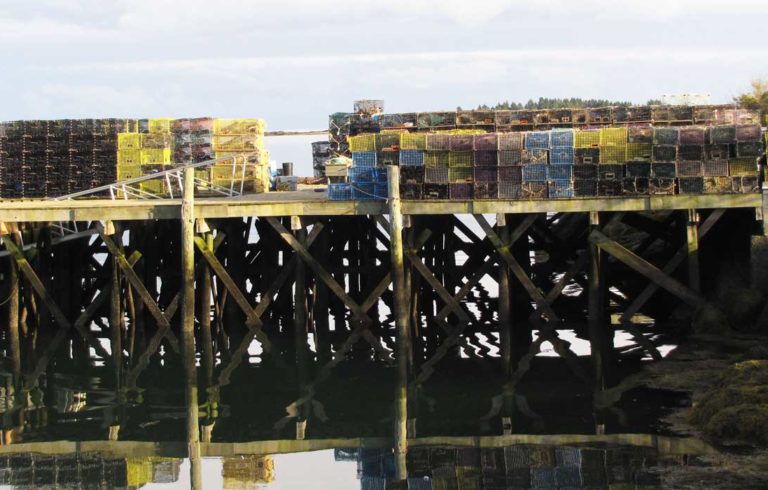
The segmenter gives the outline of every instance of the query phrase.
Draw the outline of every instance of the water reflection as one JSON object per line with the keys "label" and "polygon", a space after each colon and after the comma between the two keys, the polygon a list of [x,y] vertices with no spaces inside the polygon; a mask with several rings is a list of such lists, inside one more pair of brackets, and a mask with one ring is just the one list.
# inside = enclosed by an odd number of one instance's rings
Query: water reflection
{"label": "water reflection", "polygon": [[[665,481],[654,468],[660,465],[682,467],[692,462],[693,455],[711,452],[707,446],[689,439],[637,437],[635,446],[628,437],[623,443],[598,442],[575,444],[518,444],[495,447],[469,447],[417,445],[409,450],[407,460],[409,479],[402,483],[395,480],[395,459],[391,449],[382,447],[352,447],[310,452],[269,455],[257,454],[240,454],[204,459],[203,488],[280,490],[289,488],[358,489],[364,490],[398,488],[439,490],[444,489],[538,489],[665,488]],[[37,453],[29,452],[9,454],[7,446],[0,457],[0,485],[17,488],[184,488],[189,486],[188,460],[178,457],[149,456],[141,457],[118,456],[113,453],[131,452],[132,448],[126,443],[116,442],[108,449],[67,454],[45,454],[46,447],[36,446]],[[225,452],[237,449],[233,446],[204,446],[203,450]],[[157,444],[153,451],[166,452],[183,448]],[[283,441],[283,451],[298,449]],[[479,443],[501,442],[488,439]],[[149,446],[142,446],[139,451],[149,450]]]}

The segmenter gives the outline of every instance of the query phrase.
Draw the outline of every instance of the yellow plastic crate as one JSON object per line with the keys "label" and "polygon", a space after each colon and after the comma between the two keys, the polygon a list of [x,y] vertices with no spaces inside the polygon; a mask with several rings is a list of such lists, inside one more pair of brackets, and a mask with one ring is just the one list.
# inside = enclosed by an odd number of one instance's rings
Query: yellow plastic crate
{"label": "yellow plastic crate", "polygon": [[729,175],[738,177],[747,176],[754,176],[758,175],[757,165],[755,159],[751,158],[737,158],[729,160],[728,166],[729,168]]}
{"label": "yellow plastic crate", "polygon": [[350,152],[359,152],[376,151],[376,134],[362,134],[360,135],[352,136],[348,138]]}
{"label": "yellow plastic crate", "polygon": [[263,152],[216,152],[214,157],[218,160],[224,158],[226,159],[215,164],[216,166],[221,165],[230,165],[234,163],[241,163],[246,159],[248,164],[259,165],[267,165],[269,161],[268,158],[268,153],[261,151]]}
{"label": "yellow plastic crate", "polygon": [[474,153],[471,151],[453,151],[449,153],[449,166],[453,168],[454,167],[470,167],[474,165]]}
{"label": "yellow plastic crate", "polygon": [[120,181],[132,179],[137,178],[143,175],[142,166],[137,164],[135,165],[117,165],[117,180]]}
{"label": "yellow plastic crate", "polygon": [[171,129],[172,122],[173,120],[169,118],[154,118],[152,119],[148,119],[148,129],[149,133],[169,133]]}
{"label": "yellow plastic crate", "polygon": [[132,487],[140,487],[152,482],[153,476],[153,468],[152,461],[148,460],[144,460],[137,458],[130,458],[126,460],[126,470],[127,486]]}
{"label": "yellow plastic crate", "polygon": [[166,180],[161,178],[157,178],[152,180],[144,181],[139,184],[139,187],[142,191],[158,195],[163,195],[167,193],[167,185]]}
{"label": "yellow plastic crate", "polygon": [[627,147],[626,157],[626,161],[650,162],[652,154],[652,145],[644,143],[630,143]]}
{"label": "yellow plastic crate", "polygon": [[243,180],[243,181],[238,180],[233,182],[231,179],[213,179],[213,183],[214,185],[228,189],[232,189],[239,192],[241,189],[241,183],[243,192],[248,193],[262,193],[267,192],[269,187],[268,183],[260,179]]}
{"label": "yellow plastic crate", "polygon": [[253,179],[260,178],[261,174],[261,167],[256,165],[235,165],[221,165],[217,166],[211,167],[211,177],[213,181],[234,178],[238,180],[245,178],[246,179]]}
{"label": "yellow plastic crate", "polygon": [[141,165],[158,165],[169,164],[172,162],[171,157],[171,149],[143,149],[140,151],[141,155]]}
{"label": "yellow plastic crate", "polygon": [[599,130],[600,146],[602,147],[613,146],[626,147],[628,143],[628,128],[603,128]]}
{"label": "yellow plastic crate", "polygon": [[470,135],[483,134],[487,132],[481,129],[450,129],[452,130],[437,131],[440,133],[445,133],[455,135]]}
{"label": "yellow plastic crate", "polygon": [[424,133],[402,133],[400,137],[400,146],[401,150],[426,150],[426,145],[427,135]]}
{"label": "yellow plastic crate", "polygon": [[574,146],[577,148],[583,148],[598,147],[600,144],[600,130],[576,130],[574,134]]}
{"label": "yellow plastic crate", "polygon": [[450,152],[446,151],[426,151],[424,158],[425,166],[432,168],[449,168],[449,159]]}
{"label": "yellow plastic crate", "polygon": [[118,133],[118,150],[141,149],[141,134],[135,133]]}
{"label": "yellow plastic crate", "polygon": [[135,165],[141,164],[141,150],[132,149],[130,150],[118,150],[117,154],[118,166]]}
{"label": "yellow plastic crate", "polygon": [[450,167],[448,173],[449,171],[449,179],[450,183],[469,183],[473,182],[473,167]]}
{"label": "yellow plastic crate", "polygon": [[143,134],[139,135],[141,140],[140,145],[140,149],[170,149],[172,145],[171,135],[168,133],[151,133],[147,134]]}
{"label": "yellow plastic crate", "polygon": [[627,147],[617,146],[610,146],[604,147],[600,146],[600,163],[625,163],[627,160]]}
{"label": "yellow plastic crate", "polygon": [[259,134],[263,134],[266,129],[266,124],[264,120],[260,119],[215,119],[213,125],[213,134],[220,135]]}
{"label": "yellow plastic crate", "polygon": [[264,145],[263,136],[256,134],[245,134],[243,135],[217,135],[213,137],[212,144],[214,151],[242,151],[253,152],[261,149]]}

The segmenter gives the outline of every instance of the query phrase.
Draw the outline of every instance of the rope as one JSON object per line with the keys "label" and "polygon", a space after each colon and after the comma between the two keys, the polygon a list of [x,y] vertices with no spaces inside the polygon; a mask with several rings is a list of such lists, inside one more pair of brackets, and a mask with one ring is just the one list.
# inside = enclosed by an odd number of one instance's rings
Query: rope
{"label": "rope", "polygon": [[376,199],[385,201],[389,201],[390,198],[388,197],[383,196],[379,196],[375,194],[369,193],[365,191],[353,184],[349,184],[351,189],[355,189],[361,193],[375,198]]}

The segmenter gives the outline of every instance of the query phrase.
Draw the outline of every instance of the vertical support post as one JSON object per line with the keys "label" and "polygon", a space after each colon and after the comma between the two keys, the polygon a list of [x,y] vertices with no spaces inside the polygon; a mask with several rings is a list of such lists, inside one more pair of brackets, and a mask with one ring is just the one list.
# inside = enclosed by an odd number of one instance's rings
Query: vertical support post
{"label": "vertical support post", "polygon": [[[602,252],[598,246],[588,241],[589,260],[588,279],[588,329],[594,375],[594,393],[602,392],[607,386],[606,376],[607,356],[609,352],[608,346],[614,342],[607,336],[613,333],[606,329],[605,304],[604,266]],[[605,420],[603,414],[598,411],[595,414],[595,433],[600,435],[605,433]],[[589,212],[589,219],[590,232],[599,228],[600,222],[599,212]]]}
{"label": "vertical support post", "polygon": [[[588,326],[591,348],[591,355],[594,368],[595,382],[595,391],[601,391],[606,387],[605,372],[606,359],[604,359],[605,347],[607,341],[605,323],[604,310],[603,273],[602,254],[598,246],[590,242],[588,245],[589,249],[588,301]],[[600,223],[599,213],[590,211],[589,216],[590,230],[597,229]]]}
{"label": "vertical support post", "polygon": [[[304,396],[305,385],[307,376],[307,326],[308,310],[306,290],[306,268],[303,260],[297,260],[294,271],[295,275],[294,304],[294,344],[299,385],[299,397]],[[304,403],[297,418],[296,425],[296,440],[303,440],[305,436],[308,414],[308,406]],[[299,243],[306,245],[307,234],[299,216],[291,216],[291,227]]]}
{"label": "vertical support post", "polygon": [[182,300],[181,304],[182,352],[186,385],[185,395],[186,409],[186,424],[188,451],[191,465],[190,474],[193,489],[202,489],[202,476],[198,421],[198,393],[195,352],[194,311],[195,302],[194,293],[194,180],[194,169],[187,167],[184,171],[184,189],[181,210],[181,239],[182,249],[181,266]]}
{"label": "vertical support post", "polygon": [[686,227],[688,259],[688,284],[691,289],[697,292],[701,291],[700,269],[699,262],[699,256],[698,213],[693,208],[686,211],[688,216]]}
{"label": "vertical support post", "polygon": [[[21,358],[19,328],[19,274],[18,267],[13,257],[9,257],[9,293],[7,315],[9,334],[9,339],[10,355],[12,362],[14,379],[18,380],[21,374]],[[15,240],[15,235],[6,235],[4,240]]]}
{"label": "vertical support post", "polygon": [[[512,357],[511,324],[511,307],[510,284],[509,271],[505,261],[501,261],[498,267],[498,278],[499,290],[498,295],[500,348],[502,364],[502,372],[505,377],[510,373]],[[496,219],[496,224],[500,239],[508,245],[510,232],[506,220],[506,215],[502,214],[497,214]]]}
{"label": "vertical support post", "polygon": [[[199,319],[202,347],[202,364],[205,375],[205,388],[211,388],[213,384],[214,366],[213,338],[211,328],[212,281],[212,277],[210,269],[206,261],[203,268],[199,290],[198,303]],[[208,402],[208,416],[203,428],[203,442],[211,442],[212,434],[215,421],[216,402],[211,395],[209,389]],[[214,236],[207,228],[204,235],[208,250],[214,250]],[[198,221],[198,228],[202,228]]]}
{"label": "vertical support post", "polygon": [[[115,393],[118,398],[121,387],[122,375],[122,357],[123,352],[122,341],[122,320],[123,315],[121,301],[120,272],[116,257],[111,257],[111,280],[110,303],[110,339],[114,373],[114,383]],[[109,430],[109,440],[115,441],[118,440],[121,423],[118,408]]]}
{"label": "vertical support post", "polygon": [[115,389],[120,390],[120,370],[119,368],[122,364],[122,315],[121,294],[119,266],[116,259],[113,256],[112,260],[110,304],[110,324],[111,346],[113,362],[118,369],[116,369],[115,382]]}
{"label": "vertical support post", "polygon": [[[498,268],[498,302],[499,334],[502,376],[506,379],[513,371],[512,338],[512,330],[513,326],[511,296],[510,272],[506,261],[500,261]],[[512,434],[512,422],[514,414],[514,396],[505,395],[503,400],[502,429],[503,435]],[[505,214],[496,214],[496,221],[499,237],[506,246],[510,239],[510,228]]]}
{"label": "vertical support post", "polygon": [[397,331],[397,373],[395,439],[395,461],[396,479],[402,481],[407,479],[406,455],[407,451],[407,412],[408,390],[408,361],[411,341],[410,336],[408,306],[408,292],[406,288],[403,246],[403,218],[401,208],[399,185],[399,167],[390,165],[388,169],[388,185],[390,225],[390,237],[395,319]]}

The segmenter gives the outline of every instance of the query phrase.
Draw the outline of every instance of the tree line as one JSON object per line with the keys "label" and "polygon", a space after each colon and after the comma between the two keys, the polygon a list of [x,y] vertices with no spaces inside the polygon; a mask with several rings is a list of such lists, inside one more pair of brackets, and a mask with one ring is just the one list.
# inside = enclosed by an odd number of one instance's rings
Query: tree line
{"label": "tree line", "polygon": [[[624,107],[634,105],[628,101],[613,101],[605,99],[558,98],[546,98],[542,97],[537,100],[529,99],[525,104],[521,103],[507,101],[491,106],[484,104],[479,106],[476,110],[519,110],[524,109],[528,110],[551,109],[582,108],[589,108],[613,106]],[[660,100],[649,100],[646,104],[651,105],[661,104]],[[457,110],[462,110],[460,106]]]}

